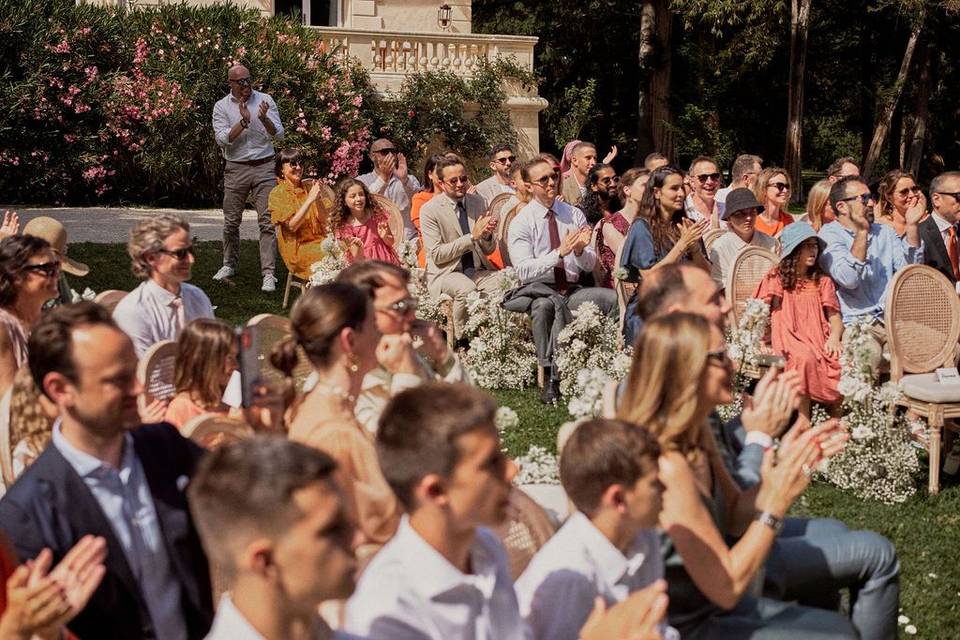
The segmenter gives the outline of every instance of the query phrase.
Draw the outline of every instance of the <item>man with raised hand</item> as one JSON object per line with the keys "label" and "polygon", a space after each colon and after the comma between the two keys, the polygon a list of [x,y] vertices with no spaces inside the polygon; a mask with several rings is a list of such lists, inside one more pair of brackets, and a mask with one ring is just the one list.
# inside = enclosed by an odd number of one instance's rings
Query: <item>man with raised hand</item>
{"label": "man with raised hand", "polygon": [[407,239],[417,238],[417,230],[410,218],[411,198],[421,187],[415,176],[410,174],[406,158],[389,139],[382,138],[374,141],[370,148],[369,157],[373,164],[374,171],[356,177],[367,186],[371,193],[380,194],[392,201],[401,210]]}

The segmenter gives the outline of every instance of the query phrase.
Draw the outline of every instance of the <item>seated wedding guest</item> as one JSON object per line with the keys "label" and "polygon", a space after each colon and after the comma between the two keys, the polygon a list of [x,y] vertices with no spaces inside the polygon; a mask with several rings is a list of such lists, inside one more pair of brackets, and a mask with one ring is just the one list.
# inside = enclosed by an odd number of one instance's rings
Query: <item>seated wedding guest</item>
{"label": "seated wedding guest", "polygon": [[[429,383],[400,393],[390,403],[381,420],[377,438],[377,452],[391,487],[407,511],[396,534],[370,562],[347,605],[345,630],[373,640],[523,640],[529,632],[520,615],[505,552],[495,535],[484,527],[495,526],[505,520],[515,467],[503,452],[494,420],[497,404],[486,392],[461,384]],[[654,638],[661,606],[655,590],[632,594],[628,600],[607,610],[600,602],[579,634],[584,640]]]}
{"label": "seated wedding guest", "polygon": [[960,278],[960,267],[957,224],[960,220],[960,171],[941,173],[931,181],[930,188],[933,215],[919,223],[919,231],[925,247],[925,264],[937,269],[955,284]]}
{"label": "seated wedding guest", "polygon": [[420,217],[420,212],[423,205],[443,192],[436,174],[436,166],[444,160],[444,155],[434,154],[427,158],[424,167],[423,188],[411,198],[411,221],[418,234],[418,264],[420,268],[426,268],[426,258],[422,242],[422,235]]}
{"label": "seated wedding guest", "polygon": [[431,295],[436,298],[444,293],[453,299],[455,338],[460,341],[467,319],[467,296],[474,291],[498,287],[499,279],[497,272],[486,256],[494,251],[496,244],[494,236],[498,220],[489,215],[483,197],[467,192],[468,176],[461,160],[447,158],[435,167],[442,191],[441,195],[424,205],[421,211],[421,226],[426,262],[426,282]]}
{"label": "seated wedding guest", "polygon": [[[683,173],[675,168],[666,166],[652,172],[637,214],[627,234],[623,248],[620,266],[627,268],[627,281],[638,283],[651,271],[673,263],[689,261],[705,269],[709,268],[703,249],[701,238],[709,228],[710,222],[708,218],[695,222],[686,217],[684,209]],[[640,322],[635,312],[638,293],[634,292],[627,303],[624,324],[625,344],[632,345],[640,329]]]}
{"label": "seated wedding guest", "polygon": [[805,210],[806,214],[805,221],[809,223],[817,233],[827,223],[832,222],[836,219],[831,205],[829,199],[829,195],[833,182],[824,179],[816,182],[811,188],[808,194]]}
{"label": "seated wedding guest", "polygon": [[373,164],[373,171],[356,177],[370,192],[382,195],[395,203],[400,210],[404,221],[406,239],[416,238],[416,231],[411,221],[410,214],[412,196],[420,190],[421,186],[415,177],[410,175],[406,159],[398,150],[390,140],[382,138],[374,141],[370,147],[369,157]]}
{"label": "seated wedding guest", "polygon": [[290,378],[298,361],[297,346],[301,348],[315,371],[317,382],[293,409],[289,429],[289,438],[325,452],[337,462],[336,476],[364,535],[372,545],[382,545],[395,533],[401,510],[381,471],[371,436],[355,418],[353,409],[365,375],[381,361],[393,362],[401,350],[392,344],[381,350],[373,305],[364,291],[347,284],[333,283],[310,288],[298,299],[290,315],[291,335],[274,346],[272,364]]}
{"label": "seated wedding guest", "polygon": [[554,365],[554,350],[559,332],[572,318],[571,313],[585,302],[595,303],[603,314],[613,317],[618,313],[616,295],[612,290],[598,287],[582,287],[577,283],[582,273],[590,273],[595,266],[596,254],[591,244],[592,232],[580,210],[557,199],[559,173],[548,160],[537,156],[523,167],[522,176],[533,197],[514,218],[508,232],[509,256],[522,286],[507,295],[503,305],[507,310],[531,314],[533,336],[539,365],[544,367],[544,386],[542,401],[550,405],[559,399],[559,374]]}
{"label": "seated wedding guest", "polygon": [[[670,603],[667,617],[685,639],[745,637],[761,629],[777,638],[858,638],[848,619],[835,613],[752,596],[747,591],[766,559],[788,508],[807,486],[820,456],[818,437],[825,436],[838,426],[836,420],[798,434],[774,464],[772,450],[765,454],[760,484],[748,491],[741,491],[729,474],[720,457],[708,419],[716,405],[731,403],[732,363],[726,353],[721,329],[697,314],[678,313],[649,320],[634,347],[633,362],[618,416],[648,429],[660,443],[659,477],[665,488],[659,522],[663,530],[662,545]],[[733,546],[728,548],[724,535],[741,536]]]}
{"label": "seated wedding guest", "polygon": [[275,172],[279,183],[269,193],[268,206],[272,223],[277,229],[277,242],[278,250],[289,271],[297,278],[308,279],[311,274],[310,266],[325,257],[321,244],[327,234],[327,221],[334,204],[328,195],[329,191],[317,178],[303,180],[304,162],[298,149],[282,149],[275,159]]}
{"label": "seated wedding guest", "polygon": [[723,208],[716,198],[722,183],[722,175],[719,170],[719,166],[713,158],[706,156],[698,156],[691,163],[687,177],[692,188],[692,193],[684,200],[684,206],[687,217],[694,221],[709,220],[711,229],[721,228],[720,217],[723,212]]}
{"label": "seated wedding guest", "polygon": [[192,419],[200,415],[212,413],[225,415],[231,412],[231,408],[223,402],[223,396],[231,377],[238,366],[238,351],[237,340],[233,330],[225,323],[216,319],[201,318],[189,323],[177,339],[176,361],[174,379],[176,394],[167,406],[163,420],[181,429]]}
{"label": "seated wedding guest", "polygon": [[725,287],[727,277],[738,254],[747,246],[757,246],[778,254],[778,241],[756,229],[756,220],[764,208],[757,200],[752,191],[741,187],[730,192],[727,197],[722,218],[727,224],[727,231],[714,241],[709,250],[710,270],[711,276],[720,287]]}
{"label": "seated wedding guest", "polygon": [[9,427],[13,477],[18,477],[35,461],[50,442],[53,424],[58,416],[57,406],[40,391],[33,379],[29,367],[22,367],[14,377],[13,384],[10,391],[9,418]]}
{"label": "seated wedding guest", "polygon": [[47,303],[47,307],[62,304],[68,304],[74,301],[74,293],[67,279],[66,274],[82,277],[89,273],[89,266],[67,257],[67,236],[66,229],[60,221],[46,216],[39,216],[30,220],[23,228],[23,234],[41,238],[47,241],[61,262],[61,273],[58,283],[59,292],[58,297]]}
{"label": "seated wedding guest", "polygon": [[[647,431],[632,424],[616,420],[594,419],[579,425],[564,445],[560,462],[560,478],[565,492],[577,509],[554,536],[538,551],[515,584],[521,614],[530,626],[534,640],[577,640],[581,628],[594,607],[595,598],[601,597],[608,605],[624,601],[630,593],[649,588],[662,593],[666,587],[656,528],[660,510],[662,486],[658,478],[659,445]],[[679,633],[662,623],[659,632],[666,640],[679,640]],[[658,595],[659,619],[666,614],[668,600],[666,595]]]}
{"label": "seated wedding guest", "polygon": [[770,167],[761,171],[753,188],[754,195],[763,207],[755,222],[756,229],[773,238],[777,238],[785,227],[794,222],[793,217],[786,211],[789,204],[791,189],[791,181],[785,170],[779,167]]}
{"label": "seated wedding guest", "polygon": [[669,165],[670,163],[669,159],[664,154],[655,151],[647,155],[644,160],[644,167],[651,173],[657,169]]}
{"label": "seated wedding guest", "polygon": [[924,212],[917,208],[908,209],[904,237],[900,239],[891,227],[874,223],[874,199],[867,185],[856,176],[837,180],[831,189],[830,200],[838,219],[823,226],[818,236],[827,243],[819,258],[823,268],[836,284],[844,326],[862,320],[873,323],[872,336],[882,344],[887,340],[882,324],[888,288],[894,274],[908,264],[923,263],[924,248],[920,238],[918,224]]}
{"label": "seated wedding guest", "polygon": [[825,244],[807,222],[798,222],[785,229],[781,235],[782,257],[779,264],[764,276],[752,296],[770,304],[770,330],[773,350],[786,356],[786,371],[795,370],[799,372],[802,397],[800,413],[810,418],[811,401],[835,406],[842,398],[837,390],[841,371],[839,360],[843,325],[840,314],[840,306],[834,283],[821,269],[818,259]]}
{"label": "seated wedding guest", "polygon": [[137,361],[132,342],[116,325],[105,309],[89,301],[56,308],[43,316],[31,334],[29,363],[36,385],[57,405],[59,415],[50,444],[0,501],[0,521],[22,559],[34,558],[47,546],[59,562],[84,533],[100,536],[107,540],[106,576],[86,607],[66,626],[80,638],[183,638],[200,640],[207,633],[212,617],[209,569],[188,511],[184,490],[203,451],[167,424],[140,425],[136,401],[142,387],[136,376]]}
{"label": "seated wedding guest", "polygon": [[586,182],[586,190],[579,206],[587,220],[591,227],[608,218],[622,206],[618,196],[619,178],[612,166],[600,163],[596,163],[588,172]]}
{"label": "seated wedding guest", "polygon": [[394,247],[395,239],[389,225],[388,214],[374,204],[365,184],[358,179],[347,178],[338,183],[335,206],[329,220],[330,232],[345,245],[347,262],[352,263],[364,260],[379,260],[399,265],[400,261]]}
{"label": "seated wedding guest", "polygon": [[[364,377],[355,408],[355,416],[370,433],[375,434],[380,416],[389,399],[405,389],[433,380],[470,383],[470,376],[455,351],[450,349],[440,328],[434,323],[416,318],[417,299],[412,297],[409,288],[410,272],[391,264],[375,261],[368,261],[347,267],[338,274],[336,281],[358,287],[373,301],[377,329],[382,336],[383,348],[395,353],[395,357],[382,361]],[[414,348],[414,338],[421,343],[420,347]]]}
{"label": "seated wedding guest", "polygon": [[278,640],[339,638],[317,614],[321,601],[345,599],[353,592],[357,563],[354,549],[362,540],[350,518],[343,492],[334,480],[336,463],[321,451],[274,436],[263,436],[220,447],[204,457],[188,489],[189,504],[204,546],[216,574],[224,578],[227,590],[221,597],[208,640]]}
{"label": "seated wedding guest", "polygon": [[840,157],[835,160],[826,170],[827,179],[831,184],[836,182],[841,179],[848,177],[860,177],[860,170],[856,160],[851,157]]}
{"label": "seated wedding guest", "polygon": [[623,243],[630,226],[637,215],[649,177],[649,172],[645,169],[633,169],[626,170],[619,183],[618,198],[622,205],[621,209],[599,222],[596,233],[597,239],[595,247],[598,259],[602,265],[602,279],[598,282],[599,286],[613,288],[614,284],[613,274],[618,265],[614,264],[616,255]]}
{"label": "seated wedding guest", "polygon": [[142,357],[152,345],[165,340],[175,340],[184,327],[195,318],[214,318],[213,308],[208,296],[199,288],[186,282],[191,276],[194,259],[189,223],[178,214],[163,213],[143,220],[132,229],[128,249],[134,274],[144,281],[140,285],[122,299],[113,311],[113,316],[117,324],[132,340],[138,357]]}
{"label": "seated wedding guest", "polygon": [[716,194],[716,201],[719,206],[722,220],[723,206],[729,193],[735,189],[742,188],[752,189],[762,169],[762,157],[751,154],[742,154],[735,159],[730,172],[731,181],[729,185],[718,190]]}
{"label": "seated wedding guest", "polygon": [[20,235],[7,237],[0,241],[0,396],[8,390],[18,369],[26,362],[28,354],[27,346],[31,328],[41,315],[43,307],[49,300],[57,297],[61,263],[47,241],[33,236]]}
{"label": "seated wedding guest", "polygon": [[476,185],[476,193],[482,197],[488,206],[494,198],[502,193],[514,193],[515,189],[511,183],[511,169],[517,159],[510,145],[506,144],[500,144],[493,147],[488,154],[489,167],[492,172],[491,176]]}
{"label": "seated wedding guest", "polygon": [[103,578],[105,571],[103,563],[107,551],[105,539],[93,536],[84,536],[51,571],[53,556],[49,549],[44,549],[33,562],[18,566],[5,536],[0,531],[0,640],[51,640],[74,639],[64,627],[84,608]]}
{"label": "seated wedding guest", "polygon": [[878,196],[879,213],[876,217],[876,223],[887,225],[894,229],[898,237],[903,237],[905,233],[906,221],[906,213],[908,209],[919,208],[922,212],[921,220],[927,216],[927,200],[922,190],[916,183],[912,174],[895,169],[886,173],[880,181],[877,188]]}

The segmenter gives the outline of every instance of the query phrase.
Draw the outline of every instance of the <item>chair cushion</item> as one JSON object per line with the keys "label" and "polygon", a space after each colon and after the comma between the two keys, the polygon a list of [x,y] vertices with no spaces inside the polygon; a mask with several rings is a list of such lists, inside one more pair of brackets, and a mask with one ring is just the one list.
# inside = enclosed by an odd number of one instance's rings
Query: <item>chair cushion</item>
{"label": "chair cushion", "polygon": [[901,380],[902,389],[905,395],[912,399],[928,402],[941,403],[960,402],[960,384],[944,384],[939,382],[935,373],[905,375]]}

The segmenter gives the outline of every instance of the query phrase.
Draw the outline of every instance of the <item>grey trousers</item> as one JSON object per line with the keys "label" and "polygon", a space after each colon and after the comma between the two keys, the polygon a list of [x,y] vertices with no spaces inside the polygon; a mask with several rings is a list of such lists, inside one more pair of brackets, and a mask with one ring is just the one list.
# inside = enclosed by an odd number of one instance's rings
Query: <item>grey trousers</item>
{"label": "grey trousers", "polygon": [[248,196],[252,194],[255,207],[258,215],[260,260],[262,275],[274,274],[276,258],[276,234],[268,208],[268,200],[270,192],[276,184],[273,161],[254,166],[226,161],[224,173],[224,196],[223,203],[224,221],[223,244],[223,265],[236,270],[238,266],[240,249],[240,241],[239,230],[243,213]]}

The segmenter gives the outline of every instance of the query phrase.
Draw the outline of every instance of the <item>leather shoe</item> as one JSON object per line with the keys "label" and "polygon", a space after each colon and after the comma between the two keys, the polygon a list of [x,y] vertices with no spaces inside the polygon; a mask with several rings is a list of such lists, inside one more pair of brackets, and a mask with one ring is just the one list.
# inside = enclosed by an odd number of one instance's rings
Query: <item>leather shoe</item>
{"label": "leather shoe", "polygon": [[542,403],[549,405],[554,405],[558,404],[561,398],[560,388],[560,384],[559,380],[551,377],[548,377],[545,381],[541,397]]}

